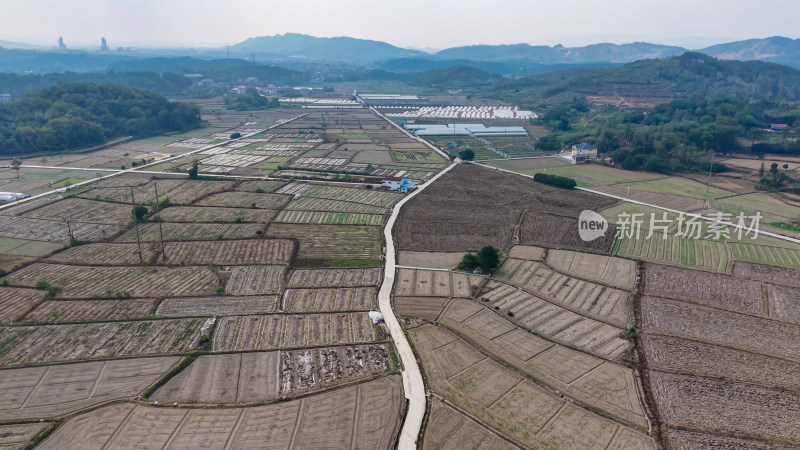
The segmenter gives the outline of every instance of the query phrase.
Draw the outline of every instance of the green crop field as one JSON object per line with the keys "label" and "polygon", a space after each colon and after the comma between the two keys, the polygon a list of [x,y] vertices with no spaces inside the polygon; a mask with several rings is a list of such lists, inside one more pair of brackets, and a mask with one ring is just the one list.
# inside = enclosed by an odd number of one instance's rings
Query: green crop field
{"label": "green crop field", "polygon": [[618,184],[613,187],[624,188],[629,187],[634,190],[665,194],[707,200],[724,196],[731,195],[733,193],[714,187],[707,187],[706,185],[690,179],[679,177],[664,177],[646,181]]}
{"label": "green crop field", "polygon": [[771,222],[780,222],[800,220],[800,208],[787,204],[764,193],[753,193],[721,199],[713,201],[712,206],[719,210],[736,215],[741,212],[748,216],[752,215],[756,212],[760,212],[762,216],[762,223]]}
{"label": "green crop field", "polygon": [[800,268],[800,250],[794,249],[768,246],[745,243],[729,243],[733,257],[737,260],[749,262],[773,265],[792,268]]}
{"label": "green crop field", "polygon": [[274,156],[269,158],[266,162],[258,166],[259,169],[273,171],[277,170],[279,166],[281,166],[287,162],[292,157],[276,157]]}
{"label": "green crop field", "polygon": [[650,180],[664,177],[664,175],[651,173],[628,171],[595,164],[573,165],[565,160],[553,157],[555,158],[544,158],[509,160],[493,160],[490,165],[528,175],[534,175],[538,173],[545,173],[573,178],[584,183],[584,187],[615,184]]}
{"label": "green crop field", "polygon": [[89,178],[67,178],[69,179],[62,180],[53,184],[53,188],[58,188],[62,187],[69,186],[89,180]]}
{"label": "green crop field", "polygon": [[296,266],[301,267],[376,267],[381,266],[379,259],[381,253],[382,239],[380,226],[297,224],[271,223],[266,233],[268,237],[291,238],[298,239],[300,244]]}
{"label": "green crop field", "polygon": [[638,239],[625,237],[618,240],[614,248],[614,253],[619,256],[627,257],[647,261],[681,266],[719,272],[726,272],[730,260],[726,243],[702,239],[683,239],[668,233],[666,240],[661,232],[654,232],[652,237],[646,240],[647,232],[643,231]]}
{"label": "green crop field", "polygon": [[306,211],[283,211],[275,218],[274,222],[287,223],[310,224],[354,225],[370,225],[379,226],[383,224],[383,215],[373,214],[345,213]]}

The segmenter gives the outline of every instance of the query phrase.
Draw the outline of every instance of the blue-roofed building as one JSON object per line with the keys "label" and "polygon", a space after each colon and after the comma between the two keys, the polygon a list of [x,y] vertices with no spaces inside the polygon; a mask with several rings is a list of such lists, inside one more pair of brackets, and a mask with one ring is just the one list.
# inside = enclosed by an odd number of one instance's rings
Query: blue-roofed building
{"label": "blue-roofed building", "polygon": [[771,124],[770,128],[774,131],[781,131],[787,128],[788,128],[788,124]]}
{"label": "blue-roofed building", "polygon": [[387,187],[393,191],[398,191],[404,193],[408,192],[416,187],[418,183],[410,181],[406,179],[398,180],[400,181],[387,179],[382,181],[383,186]]}

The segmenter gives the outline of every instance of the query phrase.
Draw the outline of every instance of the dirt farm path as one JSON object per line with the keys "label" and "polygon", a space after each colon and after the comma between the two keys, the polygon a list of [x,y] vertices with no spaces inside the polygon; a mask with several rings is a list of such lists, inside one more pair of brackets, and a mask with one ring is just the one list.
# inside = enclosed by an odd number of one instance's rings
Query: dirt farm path
{"label": "dirt farm path", "polygon": [[426,410],[426,395],[424,381],[412,349],[401,326],[392,309],[391,300],[391,293],[395,279],[396,263],[396,253],[392,233],[393,228],[400,211],[405,204],[431,184],[455,167],[458,163],[453,163],[403,199],[394,206],[392,213],[384,229],[384,235],[386,246],[384,277],[378,295],[379,307],[396,347],[403,366],[402,376],[405,396],[409,402],[407,414],[399,437],[398,450],[417,449],[416,445]]}

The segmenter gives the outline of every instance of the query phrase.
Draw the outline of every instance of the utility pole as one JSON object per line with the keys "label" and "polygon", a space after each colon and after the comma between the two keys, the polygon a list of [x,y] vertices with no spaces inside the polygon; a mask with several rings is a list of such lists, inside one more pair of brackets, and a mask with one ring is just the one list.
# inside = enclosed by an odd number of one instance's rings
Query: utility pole
{"label": "utility pole", "polygon": [[711,156],[711,160],[710,165],[708,178],[707,185],[706,193],[708,193],[710,188],[710,183],[713,169],[714,151],[712,150]]}
{"label": "utility pole", "polygon": [[166,262],[165,247],[163,237],[163,231],[160,214],[160,209],[161,205],[160,205],[158,193],[157,188],[157,181],[154,181],[156,204],[158,215],[156,216],[159,228],[160,239],[161,247],[161,254]]}
{"label": "utility pole", "polygon": [[142,254],[140,237],[138,223],[138,218],[136,217],[135,210],[136,205],[135,201],[134,196],[133,186],[129,186],[131,192],[132,206],[132,210],[134,218],[135,224],[136,233],[138,249],[139,253],[140,261],[143,265],[143,258]]}

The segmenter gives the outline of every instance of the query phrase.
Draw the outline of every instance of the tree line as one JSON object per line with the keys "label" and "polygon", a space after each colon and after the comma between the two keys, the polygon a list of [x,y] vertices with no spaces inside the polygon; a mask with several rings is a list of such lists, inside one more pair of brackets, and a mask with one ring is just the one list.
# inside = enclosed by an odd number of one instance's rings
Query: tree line
{"label": "tree line", "polygon": [[129,87],[115,85],[86,83],[66,83],[26,94],[17,101],[0,105],[0,155],[19,156],[26,154],[44,152],[58,152],[98,145],[119,137],[132,136],[139,138],[170,132],[181,132],[201,126],[200,111],[196,105],[169,101],[159,94]]}
{"label": "tree line", "polygon": [[[790,138],[786,140],[783,135],[765,131],[771,123],[800,124],[800,106],[786,101],[764,100],[742,100],[720,95],[710,96],[696,96],[659,105],[649,111],[624,111],[616,108],[591,105],[581,100],[574,100],[551,107],[536,122],[555,131],[550,135],[539,139],[536,148],[546,151],[558,151],[563,147],[584,141],[594,144],[600,152],[610,156],[614,163],[625,169],[669,173],[678,171],[709,170],[720,171],[726,168],[718,163],[711,167],[711,153],[749,152],[757,155],[767,153],[800,154],[800,146]],[[785,142],[766,142],[777,137]]]}

